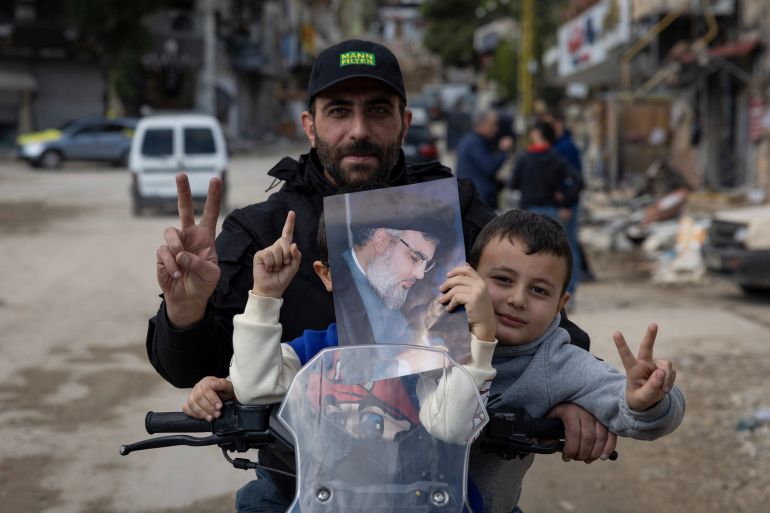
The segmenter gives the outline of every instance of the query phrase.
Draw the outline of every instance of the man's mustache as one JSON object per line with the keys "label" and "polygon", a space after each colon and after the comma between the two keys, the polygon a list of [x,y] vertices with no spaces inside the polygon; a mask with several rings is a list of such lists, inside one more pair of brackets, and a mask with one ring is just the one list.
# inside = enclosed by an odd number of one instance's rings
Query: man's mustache
{"label": "man's mustache", "polygon": [[338,151],[342,155],[352,155],[356,156],[365,155],[373,155],[377,157],[381,157],[383,153],[381,148],[366,140],[359,140],[344,146]]}

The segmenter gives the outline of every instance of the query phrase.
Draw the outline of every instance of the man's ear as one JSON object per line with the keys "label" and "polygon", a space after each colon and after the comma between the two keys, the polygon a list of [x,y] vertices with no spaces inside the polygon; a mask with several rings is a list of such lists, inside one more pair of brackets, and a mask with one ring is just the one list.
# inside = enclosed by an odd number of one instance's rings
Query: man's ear
{"label": "man's ear", "polygon": [[327,292],[332,292],[332,282],[330,268],[322,262],[317,260],[313,262],[313,268],[318,277],[320,278],[326,288]]}
{"label": "man's ear", "polygon": [[309,141],[312,148],[316,148],[316,140],[314,126],[314,119],[312,114],[308,111],[304,111],[301,115],[301,121],[304,132]]}
{"label": "man's ear", "polygon": [[384,228],[377,228],[372,238],[372,242],[374,243],[374,248],[378,254],[382,253],[388,248],[391,243],[391,237]]}
{"label": "man's ear", "polygon": [[412,111],[407,108],[404,113],[402,121],[402,129],[403,133],[401,143],[403,146],[410,124],[411,126],[412,115]]}

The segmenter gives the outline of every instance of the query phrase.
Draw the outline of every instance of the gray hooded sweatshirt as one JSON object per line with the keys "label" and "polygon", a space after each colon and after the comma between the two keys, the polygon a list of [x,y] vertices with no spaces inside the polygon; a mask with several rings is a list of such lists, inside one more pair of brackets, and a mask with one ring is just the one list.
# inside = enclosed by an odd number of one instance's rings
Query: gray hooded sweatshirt
{"label": "gray hooded sweatshirt", "polygon": [[[621,436],[644,440],[652,440],[672,432],[681,422],[685,409],[684,395],[676,386],[660,402],[641,412],[631,410],[626,401],[626,375],[582,349],[570,344],[568,332],[559,327],[560,316],[558,314],[544,334],[533,342],[517,346],[497,345],[492,363],[497,372],[490,391],[490,407],[516,406],[523,407],[535,418],[542,417],[556,405],[568,402],[577,404],[592,414],[611,431]],[[534,455],[508,461],[489,453],[481,454],[476,443],[472,449],[469,474],[484,498],[484,513],[509,513],[518,502],[524,475],[533,462]]]}

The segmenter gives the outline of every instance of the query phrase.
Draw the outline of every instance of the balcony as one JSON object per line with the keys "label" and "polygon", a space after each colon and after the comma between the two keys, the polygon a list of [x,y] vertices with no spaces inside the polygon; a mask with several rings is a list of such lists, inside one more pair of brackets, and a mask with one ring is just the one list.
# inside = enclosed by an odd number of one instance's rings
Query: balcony
{"label": "balcony", "polygon": [[[658,17],[663,16],[673,11],[685,9],[684,14],[692,16],[702,16],[704,13],[703,2],[691,0],[632,0],[632,20],[637,21],[651,17]],[[710,0],[709,5],[710,9],[713,14],[719,16],[727,16],[735,13],[736,4],[735,0]]]}

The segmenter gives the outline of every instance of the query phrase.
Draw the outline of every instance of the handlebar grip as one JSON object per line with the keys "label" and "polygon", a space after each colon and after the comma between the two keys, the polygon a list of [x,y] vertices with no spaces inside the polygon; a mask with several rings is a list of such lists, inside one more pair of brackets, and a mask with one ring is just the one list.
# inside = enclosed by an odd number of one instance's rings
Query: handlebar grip
{"label": "handlebar grip", "polygon": [[171,432],[172,433],[199,432],[212,432],[213,428],[211,423],[201,419],[192,418],[181,412],[155,412],[149,411],[145,418],[145,425],[146,431],[150,434]]}
{"label": "handlebar grip", "polygon": [[564,438],[564,425],[560,418],[539,418],[537,419],[532,419],[531,434],[534,438],[549,440],[558,440]]}
{"label": "handlebar grip", "polygon": [[[562,440],[565,436],[564,425],[560,418],[541,418],[532,420],[532,435],[536,438],[550,440]],[[618,459],[618,452],[614,449],[607,459],[614,461]]]}

